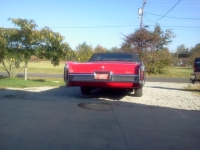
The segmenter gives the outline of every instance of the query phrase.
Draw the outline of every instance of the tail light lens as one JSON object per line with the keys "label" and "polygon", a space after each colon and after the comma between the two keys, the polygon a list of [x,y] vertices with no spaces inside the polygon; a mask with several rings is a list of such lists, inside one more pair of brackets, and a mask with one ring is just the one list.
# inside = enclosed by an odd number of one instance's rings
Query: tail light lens
{"label": "tail light lens", "polygon": [[68,80],[68,67],[69,69],[67,62],[64,67],[64,80],[67,84]]}
{"label": "tail light lens", "polygon": [[144,81],[145,79],[145,66],[142,64],[140,67],[139,73],[140,79],[140,81]]}

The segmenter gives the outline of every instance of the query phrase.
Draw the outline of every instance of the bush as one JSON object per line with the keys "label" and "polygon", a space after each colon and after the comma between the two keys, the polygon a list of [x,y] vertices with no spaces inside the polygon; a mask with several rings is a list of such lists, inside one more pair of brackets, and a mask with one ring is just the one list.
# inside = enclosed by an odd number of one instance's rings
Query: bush
{"label": "bush", "polygon": [[143,52],[142,59],[145,65],[147,73],[150,74],[163,74],[164,72],[164,68],[170,65],[171,59],[171,55],[168,50],[161,50],[157,51],[149,51]]}

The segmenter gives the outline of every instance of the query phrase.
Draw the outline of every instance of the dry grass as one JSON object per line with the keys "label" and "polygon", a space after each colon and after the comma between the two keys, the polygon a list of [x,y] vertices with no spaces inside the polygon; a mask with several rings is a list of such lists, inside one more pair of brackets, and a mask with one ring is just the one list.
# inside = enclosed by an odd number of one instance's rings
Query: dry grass
{"label": "dry grass", "polygon": [[188,86],[184,88],[186,89],[184,90],[188,90],[193,92],[198,96],[200,96],[200,82],[195,82],[195,84],[190,83],[192,84],[188,84]]}

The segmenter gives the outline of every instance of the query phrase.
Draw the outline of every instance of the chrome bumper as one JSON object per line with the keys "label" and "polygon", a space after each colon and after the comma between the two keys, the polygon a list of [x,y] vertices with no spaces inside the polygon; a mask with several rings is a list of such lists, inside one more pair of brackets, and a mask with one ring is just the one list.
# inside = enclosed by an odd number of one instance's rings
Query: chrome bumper
{"label": "chrome bumper", "polygon": [[96,79],[94,78],[94,74],[69,74],[69,78],[68,76],[69,81],[73,81],[86,82],[129,82],[138,83],[140,82],[139,77],[139,75],[133,75],[117,74],[110,74],[109,79]]}

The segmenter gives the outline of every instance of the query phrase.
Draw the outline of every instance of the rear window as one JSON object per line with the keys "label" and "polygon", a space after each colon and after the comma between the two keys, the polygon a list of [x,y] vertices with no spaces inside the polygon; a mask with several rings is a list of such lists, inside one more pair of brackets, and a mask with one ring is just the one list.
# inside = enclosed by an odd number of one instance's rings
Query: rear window
{"label": "rear window", "polygon": [[194,64],[195,62],[195,67],[200,67],[200,58],[196,58]]}
{"label": "rear window", "polygon": [[109,53],[104,53],[100,54],[97,54],[93,55],[93,57],[89,60],[92,61],[128,61],[133,62],[133,58],[132,54],[123,54]]}

